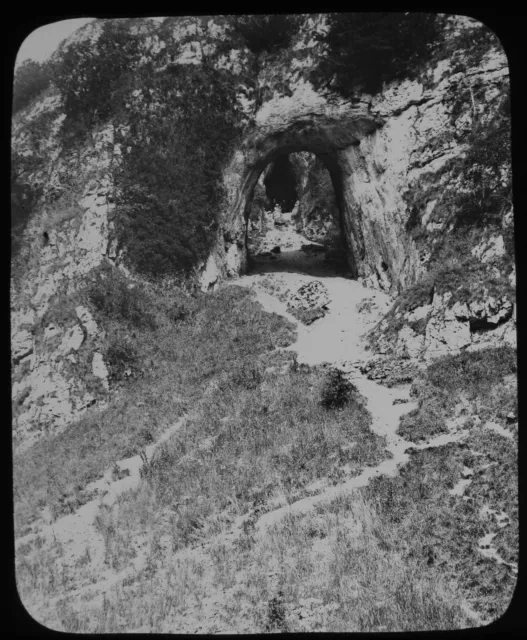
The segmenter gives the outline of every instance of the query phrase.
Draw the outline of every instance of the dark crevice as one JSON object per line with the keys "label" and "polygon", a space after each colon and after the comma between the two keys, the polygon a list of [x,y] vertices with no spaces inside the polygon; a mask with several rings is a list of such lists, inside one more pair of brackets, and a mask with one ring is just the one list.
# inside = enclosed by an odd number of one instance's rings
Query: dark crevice
{"label": "dark crevice", "polygon": [[473,318],[469,319],[469,325],[471,333],[485,333],[489,331],[493,330],[507,322],[512,316],[513,310],[512,307],[504,317],[497,322],[492,322],[486,318]]}

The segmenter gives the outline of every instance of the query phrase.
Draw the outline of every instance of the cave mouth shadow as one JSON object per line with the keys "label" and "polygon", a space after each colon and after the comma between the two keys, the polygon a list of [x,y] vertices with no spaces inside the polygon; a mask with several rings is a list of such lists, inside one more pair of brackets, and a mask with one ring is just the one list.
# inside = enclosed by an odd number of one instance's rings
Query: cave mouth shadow
{"label": "cave mouth shadow", "polygon": [[301,250],[291,250],[269,255],[249,255],[247,275],[255,275],[271,273],[294,273],[319,277],[339,277],[353,280],[351,271],[346,261],[339,257],[332,256],[332,250],[325,248],[314,253]]}
{"label": "cave mouth shadow", "polygon": [[[355,261],[351,255],[345,235],[341,169],[334,155],[326,153],[320,154],[306,148],[293,151],[283,151],[263,168],[255,179],[254,185],[248,196],[245,207],[245,225],[246,273],[253,274],[282,272],[303,274],[318,277],[341,277],[354,280],[357,276],[354,270]],[[284,236],[285,242],[281,242],[281,233],[275,236],[274,231],[287,230],[289,226],[306,241],[301,249],[297,242],[292,243]],[[268,249],[274,242],[277,253],[255,251],[259,235],[273,232],[266,243]],[[321,229],[314,228],[305,236],[302,227],[317,217],[326,221]],[[271,211],[273,216],[269,221],[265,218]]]}

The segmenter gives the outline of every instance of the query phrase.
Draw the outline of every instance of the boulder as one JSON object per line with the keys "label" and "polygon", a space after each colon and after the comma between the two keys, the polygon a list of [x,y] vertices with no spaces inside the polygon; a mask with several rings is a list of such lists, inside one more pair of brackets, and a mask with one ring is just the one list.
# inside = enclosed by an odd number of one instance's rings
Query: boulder
{"label": "boulder", "polygon": [[84,333],[81,327],[77,323],[67,332],[62,340],[61,344],[58,351],[62,355],[66,355],[73,351],[78,351],[82,344],[84,340]]}
{"label": "boulder", "polygon": [[92,367],[92,371],[93,375],[101,379],[104,387],[107,391],[109,389],[109,385],[108,381],[109,373],[104,361],[102,354],[100,352],[96,352],[93,354]]}
{"label": "boulder", "polygon": [[288,302],[289,306],[294,309],[301,309],[305,310],[312,309],[319,307],[325,307],[329,302],[329,295],[326,287],[319,281],[312,281],[299,288],[290,298]]}
{"label": "boulder", "polygon": [[13,336],[11,348],[12,352],[12,359],[15,364],[19,362],[23,358],[33,352],[33,337],[30,331],[24,330],[17,333]]}
{"label": "boulder", "polygon": [[93,337],[97,336],[98,332],[98,328],[97,324],[89,310],[85,307],[80,305],[76,307],[76,313],[77,317],[82,324],[87,333],[88,336]]}

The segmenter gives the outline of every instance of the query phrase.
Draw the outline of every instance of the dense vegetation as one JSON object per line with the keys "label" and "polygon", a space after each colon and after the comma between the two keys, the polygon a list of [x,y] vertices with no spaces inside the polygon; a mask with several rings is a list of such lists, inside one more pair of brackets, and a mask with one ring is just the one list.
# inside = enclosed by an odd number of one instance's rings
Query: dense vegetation
{"label": "dense vegetation", "polygon": [[[61,52],[58,58],[56,83],[62,94],[66,116],[62,134],[67,146],[80,145],[92,128],[112,120],[116,127],[114,142],[122,145],[122,162],[117,176],[119,187],[115,223],[118,247],[124,250],[127,263],[144,275],[186,274],[206,256],[216,229],[215,225],[222,198],[221,169],[237,133],[233,84],[227,72],[218,70],[204,60],[202,66],[169,64],[160,71],[155,70],[179,51],[175,45],[158,56],[145,51],[145,33],[132,32],[127,21],[104,21],[95,47],[90,41],[74,43]],[[146,23],[141,27],[147,32],[151,27]]]}
{"label": "dense vegetation", "polygon": [[222,198],[221,173],[222,166],[237,134],[233,90],[225,74],[211,68],[197,68],[192,65],[181,65],[144,83],[142,109],[149,106],[149,91],[156,97],[150,118],[132,116],[130,132],[122,138],[123,145],[130,145],[129,153],[125,155],[120,180],[121,195],[119,199],[116,228],[120,244],[125,248],[128,261],[140,272],[152,275],[187,272],[207,255],[216,230],[216,221]]}
{"label": "dense vegetation", "polygon": [[21,64],[16,70],[14,75],[13,92],[13,113],[16,113],[31,103],[35,98],[43,93],[51,84],[53,75],[53,66],[51,62],[40,63],[29,59]]}
{"label": "dense vegetation", "polygon": [[472,404],[482,420],[498,420],[503,423],[510,410],[516,415],[516,389],[502,383],[505,376],[517,374],[517,356],[514,348],[506,346],[473,352],[466,352],[456,355],[442,357],[435,361],[428,367],[424,376],[413,383],[413,394],[419,398],[419,408],[403,417],[399,431],[400,435],[414,441],[422,440],[447,430],[445,420],[453,414],[454,407],[463,398]]}
{"label": "dense vegetation", "polygon": [[272,15],[256,15],[234,16],[234,31],[242,38],[244,43],[251,52],[257,55],[263,52],[271,53],[288,47],[293,37],[297,32],[303,20],[302,16],[282,14],[276,14]]}
{"label": "dense vegetation", "polygon": [[314,36],[327,46],[327,57],[322,60],[315,76],[327,82],[329,77],[335,79],[335,88],[347,97],[359,86],[372,93],[379,91],[383,83],[402,77],[408,77],[418,69],[427,59],[440,33],[439,16],[434,13],[375,12],[330,14],[328,22],[329,30],[324,34]]}

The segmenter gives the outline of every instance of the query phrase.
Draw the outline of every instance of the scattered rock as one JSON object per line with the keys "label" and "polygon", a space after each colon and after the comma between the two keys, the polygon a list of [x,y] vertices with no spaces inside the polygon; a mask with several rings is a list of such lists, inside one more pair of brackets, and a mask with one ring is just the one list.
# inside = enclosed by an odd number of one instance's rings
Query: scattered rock
{"label": "scattered rock", "polygon": [[109,373],[107,368],[104,362],[102,354],[100,352],[96,352],[93,354],[92,367],[92,371],[93,375],[101,379],[104,387],[107,391],[109,389],[109,385],[108,380]]}
{"label": "scattered rock", "polygon": [[290,298],[288,302],[288,306],[293,309],[298,309],[307,310],[317,308],[325,308],[329,303],[329,294],[327,289],[323,283],[319,281],[312,281],[299,288]]}
{"label": "scattered rock", "polygon": [[19,362],[23,358],[33,352],[33,337],[30,331],[24,330],[15,334],[13,338],[11,347],[12,351],[12,359],[15,364]]}
{"label": "scattered rock", "polygon": [[471,250],[472,255],[481,260],[482,262],[487,263],[494,261],[504,256],[506,251],[505,250],[503,236],[499,235],[500,236],[495,236],[484,241]]}
{"label": "scattered rock", "polygon": [[281,248],[278,246],[276,246],[271,249],[271,253],[276,254],[282,253],[281,252]]}
{"label": "scattered rock", "polygon": [[[411,360],[405,358],[381,357],[375,357],[364,364],[360,366],[360,370],[368,379],[376,381],[388,387],[391,387],[400,384],[404,384],[411,383],[418,372],[418,366]],[[392,404],[399,404],[402,400],[396,399]],[[402,402],[407,402],[403,399]]]}
{"label": "scattered rock", "polygon": [[517,420],[517,418],[514,412],[509,412],[506,417],[506,420],[508,424],[511,424],[516,422]]}
{"label": "scattered rock", "polygon": [[66,355],[72,351],[78,351],[82,344],[84,340],[84,333],[80,326],[76,324],[76,325],[69,330],[65,335],[58,350],[61,355]]}
{"label": "scattered rock", "polygon": [[89,337],[95,337],[98,333],[98,326],[89,310],[85,307],[80,305],[76,307],[76,313],[77,317],[84,327]]}

